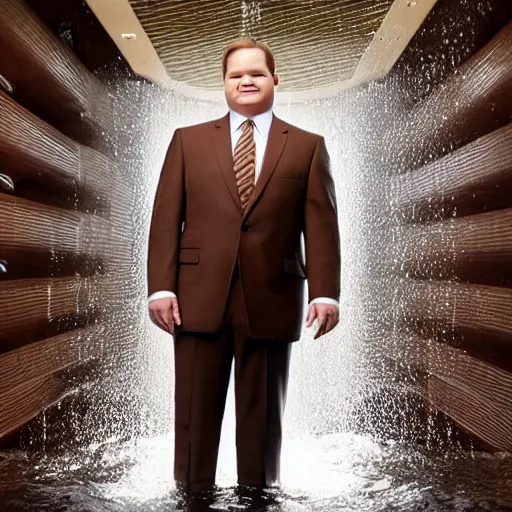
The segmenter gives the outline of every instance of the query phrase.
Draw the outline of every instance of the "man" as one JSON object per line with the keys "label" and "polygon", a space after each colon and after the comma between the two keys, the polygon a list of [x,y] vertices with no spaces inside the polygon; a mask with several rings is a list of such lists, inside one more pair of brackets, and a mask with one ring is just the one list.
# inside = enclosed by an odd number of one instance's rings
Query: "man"
{"label": "man", "polygon": [[[214,485],[221,426],[232,361],[235,365],[236,441],[239,485],[264,487],[278,482],[282,429],[281,424],[286,392],[291,344],[300,338],[303,308],[304,281],[307,275],[310,303],[306,327],[318,322],[316,339],[337,325],[340,278],[340,254],[335,192],[323,138],[283,122],[272,114],[275,87],[278,83],[273,56],[267,44],[242,39],[226,48],[223,60],[224,90],[230,113],[218,120],[176,130],[165,158],[155,200],[150,233],[148,271],[149,312],[154,323],[175,336],[175,479],[192,492]],[[306,268],[301,250],[301,233],[305,237]]]}

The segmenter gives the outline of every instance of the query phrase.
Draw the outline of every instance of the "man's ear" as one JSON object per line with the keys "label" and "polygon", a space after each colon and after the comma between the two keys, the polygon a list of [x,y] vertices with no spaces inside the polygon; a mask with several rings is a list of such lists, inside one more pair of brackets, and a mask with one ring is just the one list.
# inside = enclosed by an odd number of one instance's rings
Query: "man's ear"
{"label": "man's ear", "polygon": [[274,85],[277,86],[279,82],[279,78],[277,74],[274,74]]}

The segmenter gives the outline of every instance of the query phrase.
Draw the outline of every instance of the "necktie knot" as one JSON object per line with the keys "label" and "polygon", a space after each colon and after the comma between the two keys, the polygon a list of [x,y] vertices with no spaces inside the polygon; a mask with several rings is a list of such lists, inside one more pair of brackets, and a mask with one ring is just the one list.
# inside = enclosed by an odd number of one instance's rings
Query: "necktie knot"
{"label": "necktie knot", "polygon": [[241,127],[242,129],[242,133],[246,132],[248,130],[253,129],[254,125],[254,121],[251,119],[247,119],[242,123]]}

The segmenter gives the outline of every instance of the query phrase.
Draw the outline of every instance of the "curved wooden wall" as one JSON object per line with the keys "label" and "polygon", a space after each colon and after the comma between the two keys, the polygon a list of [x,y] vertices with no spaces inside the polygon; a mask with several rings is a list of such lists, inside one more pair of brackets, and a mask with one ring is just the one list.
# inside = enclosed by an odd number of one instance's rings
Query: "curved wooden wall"
{"label": "curved wooden wall", "polygon": [[509,22],[493,39],[433,92],[400,117],[381,139],[380,155],[391,178],[383,199],[392,206],[382,224],[385,241],[382,275],[394,275],[392,282],[382,280],[380,304],[391,303],[386,320],[388,331],[382,342],[385,355],[415,369],[423,375],[418,392],[434,406],[447,414],[466,430],[493,449],[512,451],[512,124],[512,22]]}
{"label": "curved wooden wall", "polygon": [[116,286],[128,276],[132,259],[131,212],[133,189],[113,151],[116,141],[113,109],[108,91],[80,62],[69,49],[48,30],[22,0],[0,0],[0,222],[0,441],[49,406],[77,388],[70,369],[86,368],[94,360],[104,359],[110,350],[106,338],[113,344],[108,328],[115,307],[112,302]]}

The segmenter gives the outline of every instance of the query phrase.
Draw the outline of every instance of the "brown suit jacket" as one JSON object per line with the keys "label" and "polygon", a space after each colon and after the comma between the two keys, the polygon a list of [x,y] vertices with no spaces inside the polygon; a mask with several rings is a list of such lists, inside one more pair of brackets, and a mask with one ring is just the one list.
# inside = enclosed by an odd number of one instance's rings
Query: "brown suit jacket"
{"label": "brown suit jacket", "polygon": [[[329,167],[329,159],[323,138],[288,124],[274,116],[269,135],[262,169],[246,211],[242,211],[234,174],[228,115],[218,120],[176,130],[165,158],[156,195],[150,231],[148,266],[148,293],[169,289],[177,294],[182,318],[182,328],[187,331],[214,332],[221,329],[234,267],[238,257],[241,273],[250,337],[294,341],[299,339],[303,313],[304,284],[307,276],[310,300],[319,297],[340,298],[340,251],[335,190]],[[301,235],[305,235],[306,269],[301,247]]]}

